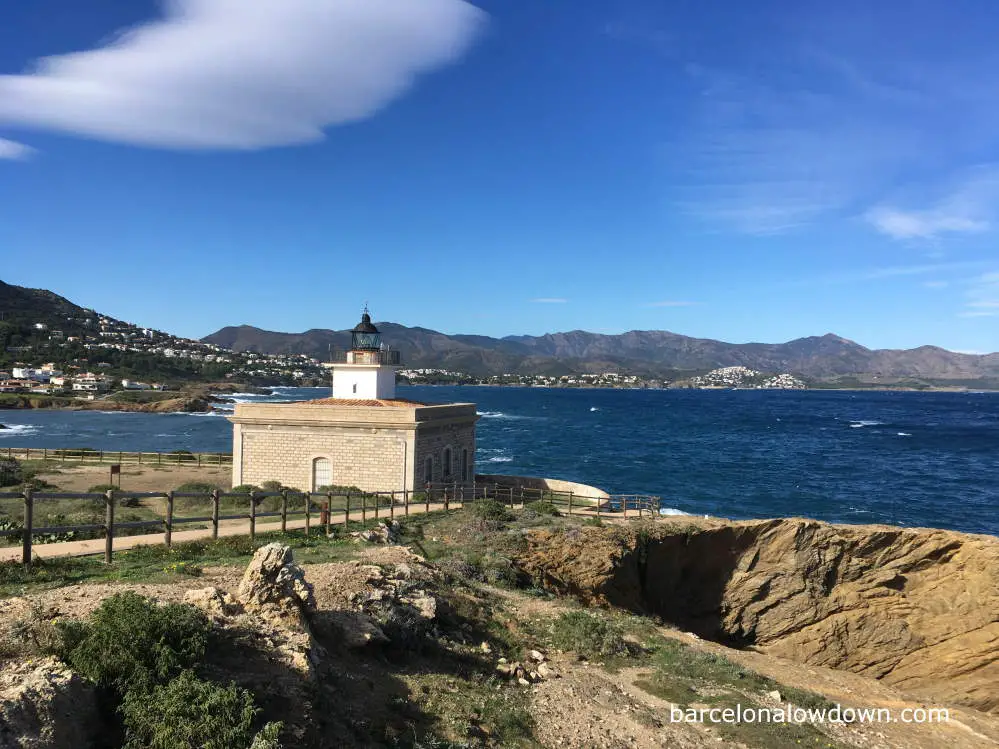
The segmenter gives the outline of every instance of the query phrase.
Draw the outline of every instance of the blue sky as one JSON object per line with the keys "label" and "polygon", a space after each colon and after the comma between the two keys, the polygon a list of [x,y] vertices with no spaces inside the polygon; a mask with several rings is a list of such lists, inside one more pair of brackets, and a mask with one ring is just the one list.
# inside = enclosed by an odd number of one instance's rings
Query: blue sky
{"label": "blue sky", "polygon": [[440,0],[131,0],[34,0],[0,7],[0,280],[52,290],[111,315],[195,338],[241,322],[284,331],[351,326],[366,300],[375,318],[455,332],[501,335],[585,329],[603,333],[654,328],[732,341],[779,341],[831,331],[872,347],[909,347],[929,343],[976,353],[999,350],[999,97],[999,9],[992,0],[674,2],[570,0],[523,2]]}

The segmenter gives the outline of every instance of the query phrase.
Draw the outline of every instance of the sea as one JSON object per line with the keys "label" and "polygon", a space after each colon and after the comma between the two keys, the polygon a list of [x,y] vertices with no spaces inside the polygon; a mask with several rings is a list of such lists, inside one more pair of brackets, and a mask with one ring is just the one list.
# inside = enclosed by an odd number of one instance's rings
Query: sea
{"label": "sea", "polygon": [[[400,386],[398,396],[429,402],[475,402],[480,415],[476,464],[477,472],[550,477],[590,484],[611,492],[659,495],[663,514],[709,515],[736,519],[803,516],[834,522],[925,526],[999,535],[999,393],[830,391],[552,389],[546,388]],[[0,447],[86,447],[104,450],[230,452],[232,429],[224,414],[165,414],[0,410]],[[270,396],[235,393],[226,396],[242,402],[302,400],[328,396],[328,389],[276,388]]]}

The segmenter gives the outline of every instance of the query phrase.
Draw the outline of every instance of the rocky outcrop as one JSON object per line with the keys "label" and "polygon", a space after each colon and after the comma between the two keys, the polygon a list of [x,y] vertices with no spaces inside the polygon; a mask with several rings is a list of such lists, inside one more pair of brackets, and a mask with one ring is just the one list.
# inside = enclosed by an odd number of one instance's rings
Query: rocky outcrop
{"label": "rocky outcrop", "polygon": [[654,524],[640,528],[592,528],[534,532],[518,565],[546,586],[598,603],[606,603],[657,616],[702,636],[736,646],[749,646],[812,665],[835,667],[878,678],[919,695],[999,713],[999,539],[944,531],[864,526],[837,526],[800,519],[746,522],[689,519],[681,524]]}
{"label": "rocky outcrop", "polygon": [[84,749],[91,745],[91,738],[100,722],[94,688],[53,657],[38,662],[4,662],[0,679],[0,749]]}
{"label": "rocky outcrop", "polygon": [[286,623],[305,624],[308,616],[316,607],[312,586],[306,581],[303,570],[294,562],[291,548],[274,542],[259,548],[245,571],[238,590],[238,599],[248,611],[270,619],[276,618]]}
{"label": "rocky outcrop", "polygon": [[394,544],[398,543],[401,533],[401,527],[398,521],[393,520],[389,522],[380,522],[373,528],[369,529],[365,529],[351,533],[352,537],[360,541],[383,544]]}

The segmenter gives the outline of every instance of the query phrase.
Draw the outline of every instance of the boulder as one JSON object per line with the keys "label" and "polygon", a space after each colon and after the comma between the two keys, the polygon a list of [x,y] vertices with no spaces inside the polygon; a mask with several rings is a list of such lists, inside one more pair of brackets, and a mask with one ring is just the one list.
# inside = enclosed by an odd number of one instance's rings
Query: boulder
{"label": "boulder", "polygon": [[305,579],[303,570],[294,562],[291,547],[276,543],[271,543],[258,549],[245,571],[238,590],[238,598],[247,611],[257,613],[267,618],[275,617],[286,621],[304,624],[308,616],[315,611],[316,605],[312,587]]}
{"label": "boulder", "polygon": [[0,679],[0,749],[85,749],[92,746],[92,738],[101,722],[94,688],[63,664],[54,658],[45,658],[39,662],[5,663]]}
{"label": "boulder", "polygon": [[187,591],[184,596],[184,602],[195,606],[211,616],[221,618],[238,614],[242,612],[242,606],[234,599],[232,595],[215,587],[196,589]]}

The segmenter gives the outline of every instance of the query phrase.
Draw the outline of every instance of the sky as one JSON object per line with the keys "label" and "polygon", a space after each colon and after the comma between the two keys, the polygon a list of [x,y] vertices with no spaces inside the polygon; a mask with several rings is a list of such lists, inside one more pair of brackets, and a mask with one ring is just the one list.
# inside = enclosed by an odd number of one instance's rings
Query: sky
{"label": "sky", "polygon": [[0,281],[50,290],[117,318],[195,338],[240,323],[278,331],[352,327],[366,302],[374,318],[455,333],[501,336],[581,329],[605,333],[655,329],[736,342],[777,342],[832,332],[873,348],[907,348],[927,344],[976,353],[999,351],[999,9],[993,0],[754,0],[616,0],[479,1],[449,0],[34,0],[0,5]]}

